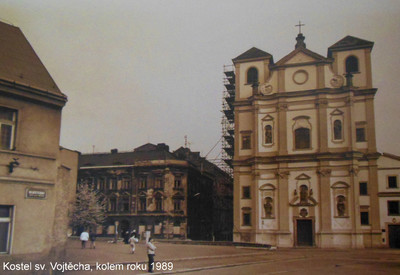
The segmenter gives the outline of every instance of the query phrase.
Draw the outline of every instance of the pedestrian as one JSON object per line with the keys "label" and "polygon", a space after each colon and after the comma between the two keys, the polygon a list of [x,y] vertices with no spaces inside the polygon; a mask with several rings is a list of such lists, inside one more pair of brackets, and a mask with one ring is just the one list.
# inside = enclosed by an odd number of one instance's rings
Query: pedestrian
{"label": "pedestrian", "polygon": [[81,247],[83,250],[86,246],[86,243],[89,239],[89,233],[84,230],[81,234],[80,237],[81,243]]}
{"label": "pedestrian", "polygon": [[149,263],[148,272],[153,273],[154,264],[154,260],[155,252],[156,248],[152,242],[152,238],[150,236],[149,238],[146,245],[147,247],[147,251]]}
{"label": "pedestrian", "polygon": [[136,239],[136,234],[132,233],[131,235],[131,239],[130,237],[129,241],[131,248],[131,253],[134,254],[135,250],[135,243],[139,242],[138,241],[137,237]]}
{"label": "pedestrian", "polygon": [[129,244],[129,241],[130,235],[129,231],[126,231],[124,235],[124,242],[125,244]]}
{"label": "pedestrian", "polygon": [[96,238],[96,234],[94,234],[91,230],[89,234],[90,242],[90,247],[91,249],[95,249],[96,248],[95,245]]}

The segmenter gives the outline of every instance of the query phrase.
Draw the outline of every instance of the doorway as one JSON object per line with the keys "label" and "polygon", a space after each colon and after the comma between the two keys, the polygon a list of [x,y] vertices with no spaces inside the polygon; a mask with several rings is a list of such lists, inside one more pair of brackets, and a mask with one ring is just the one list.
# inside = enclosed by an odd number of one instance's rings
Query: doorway
{"label": "doorway", "polygon": [[388,225],[389,244],[389,247],[392,248],[400,248],[400,225]]}
{"label": "doorway", "polygon": [[297,219],[296,222],[296,227],[297,237],[296,242],[297,240],[297,246],[313,246],[314,241],[313,230],[313,221],[310,219]]}

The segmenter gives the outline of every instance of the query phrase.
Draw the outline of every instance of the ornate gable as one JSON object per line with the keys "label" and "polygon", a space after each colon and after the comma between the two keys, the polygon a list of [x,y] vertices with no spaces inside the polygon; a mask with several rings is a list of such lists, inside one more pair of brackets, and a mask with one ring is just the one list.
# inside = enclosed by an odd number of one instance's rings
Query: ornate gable
{"label": "ornate gable", "polygon": [[279,67],[280,66],[289,66],[295,64],[308,64],[319,63],[323,62],[324,63],[330,62],[332,61],[320,55],[305,48],[301,47],[299,47],[284,57],[275,64],[275,66]]}

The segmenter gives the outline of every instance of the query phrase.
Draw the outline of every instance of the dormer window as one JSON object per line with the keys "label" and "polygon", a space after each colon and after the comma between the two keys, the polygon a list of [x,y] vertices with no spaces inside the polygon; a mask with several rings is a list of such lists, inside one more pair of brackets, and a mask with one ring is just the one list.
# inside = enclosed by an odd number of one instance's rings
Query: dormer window
{"label": "dormer window", "polygon": [[258,70],[254,67],[252,67],[248,70],[247,75],[247,84],[251,84],[258,83]]}
{"label": "dormer window", "polygon": [[346,69],[346,73],[358,73],[359,71],[359,64],[358,60],[355,56],[351,56],[347,58],[345,62]]}

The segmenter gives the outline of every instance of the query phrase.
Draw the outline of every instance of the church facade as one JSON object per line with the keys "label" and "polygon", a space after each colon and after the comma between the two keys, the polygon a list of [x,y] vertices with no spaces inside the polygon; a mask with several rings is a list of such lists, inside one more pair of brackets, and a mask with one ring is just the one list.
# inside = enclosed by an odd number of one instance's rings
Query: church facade
{"label": "church facade", "polygon": [[[377,150],[375,135],[374,108],[374,97],[377,91],[372,84],[371,53],[374,43],[351,36],[346,37],[329,47],[327,58],[307,49],[304,35],[299,32],[294,50],[275,63],[272,54],[253,48],[233,59],[235,74],[235,96],[234,107],[235,137],[233,165],[234,169],[234,241],[265,243],[281,247],[305,246],[326,247],[349,247],[356,248],[389,246],[389,240],[395,247],[399,240],[389,239],[390,235],[396,236],[400,226],[398,222],[400,194],[397,181],[400,165],[399,158],[391,155],[383,157]],[[388,182],[390,175],[393,182],[389,189]],[[386,163],[392,168],[385,170]]]}

